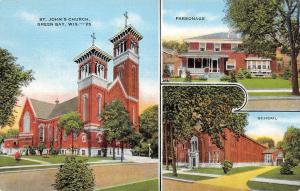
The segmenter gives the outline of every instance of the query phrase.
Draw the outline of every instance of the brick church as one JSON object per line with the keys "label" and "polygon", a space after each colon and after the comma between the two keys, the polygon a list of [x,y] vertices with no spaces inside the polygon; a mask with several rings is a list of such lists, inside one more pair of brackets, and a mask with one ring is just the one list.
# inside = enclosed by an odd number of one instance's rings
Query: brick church
{"label": "brick church", "polygon": [[211,137],[207,134],[199,133],[195,135],[187,142],[183,144],[178,144],[177,149],[177,157],[178,161],[181,165],[188,166],[192,168],[203,167],[221,167],[221,163],[225,160],[233,161],[234,167],[247,166],[255,166],[267,164],[269,165],[271,163],[265,160],[267,147],[256,142],[256,141],[245,135],[243,135],[237,138],[232,131],[225,127],[224,131],[226,139],[222,139],[221,141],[224,147],[223,149],[218,148],[213,142],[212,144]]}
{"label": "brick church", "polygon": [[[75,57],[73,61],[75,62],[78,68],[77,80],[78,86],[78,96],[64,102],[48,103],[48,102],[27,98],[25,102],[19,123],[19,135],[5,140],[4,145],[7,154],[13,154],[17,151],[24,151],[26,147],[31,146],[37,148],[40,142],[46,145],[45,153],[49,152],[50,145],[52,140],[54,148],[58,149],[62,144],[61,154],[66,154],[71,152],[71,135],[66,135],[64,131],[60,132],[58,128],[58,121],[61,115],[74,111],[79,112],[85,124],[84,131],[74,137],[74,145],[76,154],[96,156],[101,155],[101,149],[107,144],[103,141],[103,130],[101,127],[102,122],[99,116],[104,109],[104,106],[117,99],[121,101],[128,112],[130,120],[136,130],[139,128],[139,41],[144,37],[131,25],[127,25],[127,13],[125,27],[113,37],[109,39],[113,46],[113,56],[112,56],[95,45],[95,34],[92,35],[93,41],[92,45]],[[113,81],[108,81],[108,66],[111,59],[113,62]],[[108,145],[107,155],[112,155],[112,150],[111,145]],[[124,149],[125,154],[131,154],[130,149]],[[116,149],[116,156],[120,155],[120,149]]]}

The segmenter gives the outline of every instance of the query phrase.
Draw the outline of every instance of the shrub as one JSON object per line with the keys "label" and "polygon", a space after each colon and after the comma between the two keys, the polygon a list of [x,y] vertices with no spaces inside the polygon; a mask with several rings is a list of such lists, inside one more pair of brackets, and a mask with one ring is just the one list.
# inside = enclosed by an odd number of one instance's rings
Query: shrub
{"label": "shrub", "polygon": [[15,154],[15,160],[17,160],[17,161],[21,160],[21,154],[18,150]]}
{"label": "shrub", "polygon": [[29,154],[32,155],[36,155],[36,148],[35,148],[31,146],[29,146]]}
{"label": "shrub", "polygon": [[45,144],[43,143],[39,143],[38,148],[38,150],[41,156],[42,156],[43,152],[43,151],[45,148]]}
{"label": "shrub", "polygon": [[199,80],[202,81],[207,81],[208,80],[206,76],[201,75],[200,77],[199,75]]}
{"label": "shrub", "polygon": [[232,71],[228,74],[230,74],[230,78],[229,82],[237,82],[236,74],[235,71]]}
{"label": "shrub", "polygon": [[280,166],[282,166],[280,170],[280,174],[287,175],[292,175],[293,173],[292,167],[293,169],[296,165],[297,167],[297,164],[293,159],[289,158],[290,159],[286,159],[284,163]]}
{"label": "shrub", "polygon": [[231,77],[227,75],[225,75],[221,77],[220,80],[221,81],[225,81],[229,82],[231,79]]}
{"label": "shrub", "polygon": [[251,73],[244,69],[240,69],[238,73],[238,78],[241,79],[246,79],[244,78],[248,79],[251,79],[252,78]]}
{"label": "shrub", "polygon": [[107,157],[107,148],[103,148],[101,149],[102,155],[103,157]]}
{"label": "shrub", "polygon": [[191,82],[192,81],[192,77],[190,72],[188,71],[186,71],[186,75],[185,80],[187,82]]}
{"label": "shrub", "polygon": [[272,75],[272,79],[276,79],[277,77],[277,75],[273,73]]}
{"label": "shrub", "polygon": [[283,79],[288,80],[292,75],[292,73],[290,69],[286,69],[285,71],[284,69],[283,75]]}
{"label": "shrub", "polygon": [[233,165],[234,164],[230,161],[226,160],[222,163],[222,167],[225,174],[226,174],[232,169]]}
{"label": "shrub", "polygon": [[88,167],[86,160],[76,160],[75,157],[66,157],[64,165],[60,168],[56,175],[55,185],[54,183],[53,185],[56,190],[63,191],[93,191],[95,185],[94,180],[94,176],[92,171],[93,170]]}

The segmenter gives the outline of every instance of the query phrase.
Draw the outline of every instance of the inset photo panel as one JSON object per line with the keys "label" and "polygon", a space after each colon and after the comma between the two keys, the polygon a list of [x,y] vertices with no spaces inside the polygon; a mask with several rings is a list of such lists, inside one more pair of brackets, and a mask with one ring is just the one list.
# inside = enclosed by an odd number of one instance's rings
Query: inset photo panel
{"label": "inset photo panel", "polygon": [[[258,1],[210,0],[164,0],[162,8],[161,65],[161,82],[166,83],[185,83],[189,82],[198,83],[238,83],[244,86],[250,96],[249,105],[246,109],[250,111],[300,111],[299,86],[299,69],[300,65],[299,56],[299,25],[293,22],[291,27],[288,27],[288,22],[283,15],[293,11],[290,15],[288,20],[295,21],[299,20],[297,13],[299,9],[299,1],[291,1],[289,6],[286,1],[268,1],[262,4]],[[293,7],[289,11],[287,7]]]}
{"label": "inset photo panel", "polygon": [[300,155],[300,113],[296,112],[240,112],[245,103],[245,92],[241,86],[226,86],[184,85],[162,85],[162,106],[161,110],[162,116],[161,126],[162,132],[162,162],[161,166],[162,176],[162,191],[190,191],[194,190],[209,191],[222,191],[226,190],[235,191],[258,190],[299,190],[300,170],[299,165]]}

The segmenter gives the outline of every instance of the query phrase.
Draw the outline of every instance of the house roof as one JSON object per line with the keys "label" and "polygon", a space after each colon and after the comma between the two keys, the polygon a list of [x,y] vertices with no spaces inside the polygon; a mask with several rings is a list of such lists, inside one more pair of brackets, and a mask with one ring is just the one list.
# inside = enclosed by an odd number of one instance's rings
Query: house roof
{"label": "house roof", "polygon": [[74,97],[74,98],[58,104],[54,104],[30,98],[30,101],[37,118],[44,119],[51,119],[58,116],[77,110],[77,97]]}
{"label": "house roof", "polygon": [[277,149],[271,148],[264,150],[263,154],[271,154],[277,151]]}
{"label": "house roof", "polygon": [[163,52],[165,52],[165,53],[173,55],[178,54],[176,50],[164,47],[163,48]]}
{"label": "house roof", "polygon": [[202,35],[190,38],[185,39],[186,41],[195,40],[224,40],[237,41],[241,41],[241,37],[240,34],[236,33],[222,32],[218,32],[220,33],[215,33],[204,35]]}

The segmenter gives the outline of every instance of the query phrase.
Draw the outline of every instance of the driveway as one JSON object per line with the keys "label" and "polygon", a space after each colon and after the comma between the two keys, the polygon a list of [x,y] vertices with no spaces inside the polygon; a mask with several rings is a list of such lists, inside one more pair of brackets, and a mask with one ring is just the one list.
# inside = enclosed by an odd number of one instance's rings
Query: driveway
{"label": "driveway", "polygon": [[[158,177],[158,165],[153,163],[151,164],[137,164],[133,163],[131,164],[109,164],[93,165],[92,168],[95,175],[95,180],[96,188],[100,188],[140,181],[144,180]],[[4,172],[0,173],[0,191],[14,191],[18,190],[27,191],[49,191],[53,190],[52,185],[55,180],[55,175],[58,170],[54,168],[52,169],[47,169],[33,170],[13,172]]]}
{"label": "driveway", "polygon": [[197,190],[206,191],[248,191],[249,189],[247,186],[247,182],[251,179],[261,174],[276,168],[277,167],[269,166],[258,169],[245,172],[231,175],[222,176],[217,178],[199,181],[195,183],[186,183],[170,180],[163,180],[163,191],[193,191]]}

